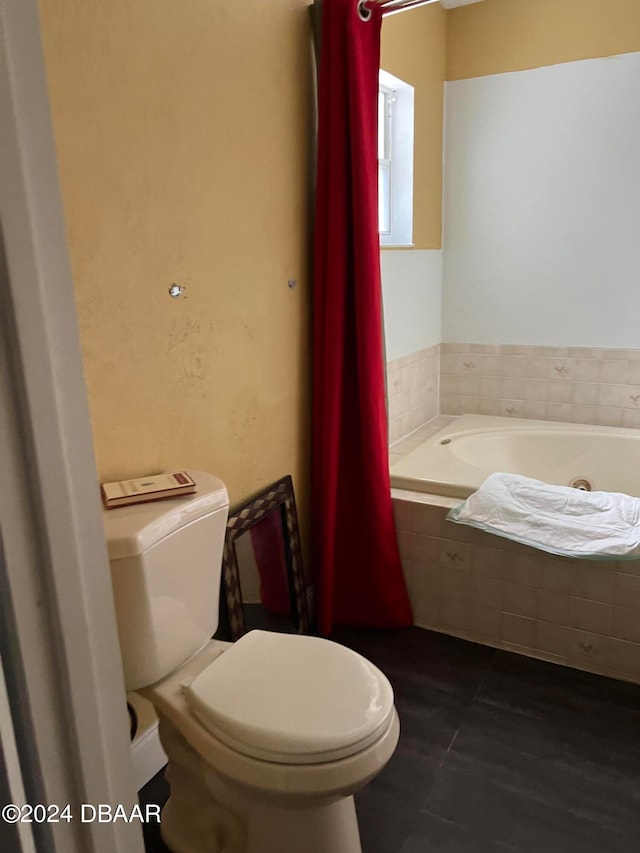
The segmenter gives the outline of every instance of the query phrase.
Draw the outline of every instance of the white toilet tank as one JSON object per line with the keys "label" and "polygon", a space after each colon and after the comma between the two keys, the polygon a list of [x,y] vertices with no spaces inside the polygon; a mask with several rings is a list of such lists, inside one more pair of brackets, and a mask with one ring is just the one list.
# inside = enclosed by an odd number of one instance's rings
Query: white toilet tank
{"label": "white toilet tank", "polygon": [[187,471],[196,482],[197,492],[192,495],[104,510],[104,525],[110,561],[120,644],[127,692],[153,683],[173,671],[210,639],[217,629],[223,550],[229,502],[225,484],[211,474]]}

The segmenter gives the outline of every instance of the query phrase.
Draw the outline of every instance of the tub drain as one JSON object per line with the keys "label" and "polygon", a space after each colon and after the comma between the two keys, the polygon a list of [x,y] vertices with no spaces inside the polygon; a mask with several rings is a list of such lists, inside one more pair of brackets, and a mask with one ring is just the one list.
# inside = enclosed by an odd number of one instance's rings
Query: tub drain
{"label": "tub drain", "polygon": [[580,490],[585,491],[591,491],[592,489],[591,483],[585,478],[577,478],[570,482],[570,487]]}

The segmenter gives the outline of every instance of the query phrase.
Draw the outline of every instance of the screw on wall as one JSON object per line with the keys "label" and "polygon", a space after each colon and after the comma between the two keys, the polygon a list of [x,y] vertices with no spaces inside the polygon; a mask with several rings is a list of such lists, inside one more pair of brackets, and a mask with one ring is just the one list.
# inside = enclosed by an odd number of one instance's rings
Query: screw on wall
{"label": "screw on wall", "polygon": [[292,279],[287,282],[289,289],[295,289],[297,285],[297,281],[298,280]]}
{"label": "screw on wall", "polygon": [[173,298],[180,298],[183,294],[186,288],[175,283],[174,283],[168,288],[169,295]]}

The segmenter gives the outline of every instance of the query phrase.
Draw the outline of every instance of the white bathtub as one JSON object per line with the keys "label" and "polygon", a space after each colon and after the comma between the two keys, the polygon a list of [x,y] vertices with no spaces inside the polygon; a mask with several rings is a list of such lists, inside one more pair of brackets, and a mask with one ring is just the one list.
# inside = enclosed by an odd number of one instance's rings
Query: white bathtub
{"label": "white bathtub", "polygon": [[517,473],[558,485],[572,485],[577,480],[586,480],[592,490],[621,492],[640,497],[640,430],[474,415],[464,415],[448,425],[391,467],[391,487],[454,497],[465,498],[478,488],[488,475],[495,472]]}

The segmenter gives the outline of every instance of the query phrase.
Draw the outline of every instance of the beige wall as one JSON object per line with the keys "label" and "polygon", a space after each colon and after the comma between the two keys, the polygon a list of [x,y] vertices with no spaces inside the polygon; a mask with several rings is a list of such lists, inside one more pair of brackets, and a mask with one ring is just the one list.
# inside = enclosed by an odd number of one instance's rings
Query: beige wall
{"label": "beige wall", "polygon": [[559,63],[618,54],[640,50],[640,0],[485,0],[483,2],[450,10],[448,16],[447,61],[446,79],[453,80],[532,68]]}
{"label": "beige wall", "polygon": [[415,87],[414,222],[414,243],[416,249],[438,249],[441,245],[443,85],[445,77],[446,57],[446,12],[440,5],[436,4],[385,18],[382,29],[381,68]]}
{"label": "beige wall", "polygon": [[[308,147],[311,77],[307,0],[187,0],[178,4],[172,0],[47,0],[41,3],[42,26],[64,205],[68,229],[98,469],[102,480],[188,466],[216,472],[227,482],[233,504],[289,471],[293,473],[303,508],[307,496],[309,328],[308,211]],[[187,287],[183,298],[172,300],[167,291],[173,281]],[[286,282],[294,277],[300,284],[292,291]]]}

